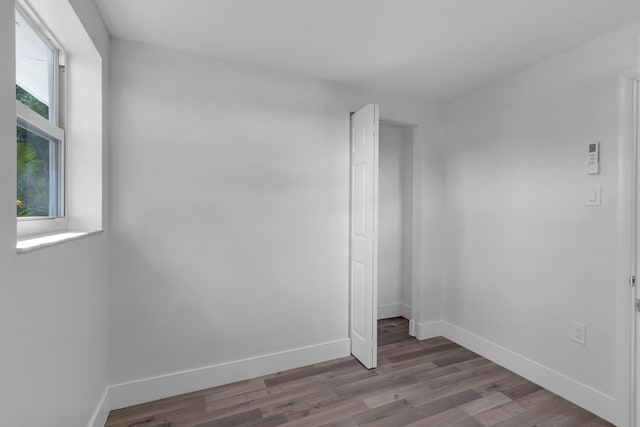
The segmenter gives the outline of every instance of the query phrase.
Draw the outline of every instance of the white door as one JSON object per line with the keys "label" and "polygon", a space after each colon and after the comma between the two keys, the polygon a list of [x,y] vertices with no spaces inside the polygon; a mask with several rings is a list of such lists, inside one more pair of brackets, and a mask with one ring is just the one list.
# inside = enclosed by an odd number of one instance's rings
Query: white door
{"label": "white door", "polygon": [[369,104],[351,116],[351,158],[350,162],[351,176],[350,217],[350,327],[351,353],[368,369],[375,368],[377,364],[377,276],[378,210],[378,194],[379,110],[378,105]]}

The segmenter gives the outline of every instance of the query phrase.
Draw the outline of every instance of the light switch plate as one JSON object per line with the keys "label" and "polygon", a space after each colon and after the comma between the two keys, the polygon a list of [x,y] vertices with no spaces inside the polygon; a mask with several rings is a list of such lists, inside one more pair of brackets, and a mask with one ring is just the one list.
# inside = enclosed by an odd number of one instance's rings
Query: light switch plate
{"label": "light switch plate", "polygon": [[585,206],[601,206],[601,196],[602,186],[598,184],[597,186],[593,186],[589,188],[585,196]]}

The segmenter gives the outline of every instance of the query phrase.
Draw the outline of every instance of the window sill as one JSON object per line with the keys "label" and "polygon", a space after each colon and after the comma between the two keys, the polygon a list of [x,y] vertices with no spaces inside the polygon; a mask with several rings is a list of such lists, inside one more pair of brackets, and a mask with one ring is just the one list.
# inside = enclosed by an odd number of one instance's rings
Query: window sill
{"label": "window sill", "polygon": [[98,230],[94,231],[78,231],[74,232],[66,231],[60,233],[36,236],[27,236],[19,238],[16,245],[16,253],[21,254],[26,253],[45,248],[61,244],[67,242],[83,238],[102,233],[102,230]]}

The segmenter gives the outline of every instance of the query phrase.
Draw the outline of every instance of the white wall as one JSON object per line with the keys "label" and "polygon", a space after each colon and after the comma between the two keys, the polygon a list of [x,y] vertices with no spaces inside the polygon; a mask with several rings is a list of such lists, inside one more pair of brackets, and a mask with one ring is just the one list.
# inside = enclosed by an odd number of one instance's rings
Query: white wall
{"label": "white wall", "polygon": [[[111,337],[110,370],[114,384],[345,339],[348,335],[348,204],[349,113],[372,101],[380,104],[383,117],[419,124],[419,155],[432,149],[438,130],[432,105],[295,75],[166,50],[116,39],[112,40],[111,77],[112,132]],[[430,182],[425,199],[441,189],[440,169],[425,169],[419,177]],[[423,301],[424,315],[439,319],[439,300]],[[431,272],[421,278],[426,287],[440,287],[439,272]],[[441,217],[442,203],[429,204],[432,218]],[[429,162],[438,164],[435,152],[429,159],[416,157],[419,169]],[[422,249],[436,258],[440,252],[434,246]],[[426,224],[423,233],[436,233],[435,224]]]}
{"label": "white wall", "polygon": [[[446,104],[444,111],[448,147],[445,178],[448,261],[444,291],[444,329],[477,344],[480,337],[569,378],[556,377],[560,383],[575,379],[576,390],[594,396],[592,401],[581,401],[589,408],[611,418],[615,392],[616,308],[616,231],[618,184],[618,74],[636,65],[640,25],[636,23]],[[587,143],[601,141],[601,175],[587,176]],[[569,323],[573,319],[587,324],[587,346],[569,341]],[[593,185],[602,185],[602,207],[584,207],[586,192]]]}
{"label": "white wall", "polygon": [[[21,427],[44,426],[82,426],[88,424],[107,387],[107,329],[106,238],[104,234],[22,255],[15,255],[16,235],[15,203],[16,181],[15,144],[0,144],[0,266],[0,382],[0,410],[3,425]],[[14,60],[14,1],[2,0],[0,4],[0,68],[0,139],[7,142],[15,140],[15,77]],[[93,2],[86,0],[72,0],[71,4],[87,27],[107,66],[108,36]]]}
{"label": "white wall", "polygon": [[412,159],[411,128],[384,123],[380,124],[379,151],[379,247],[378,286],[378,319],[402,315],[410,318],[411,310],[411,238],[413,197],[412,190]]}

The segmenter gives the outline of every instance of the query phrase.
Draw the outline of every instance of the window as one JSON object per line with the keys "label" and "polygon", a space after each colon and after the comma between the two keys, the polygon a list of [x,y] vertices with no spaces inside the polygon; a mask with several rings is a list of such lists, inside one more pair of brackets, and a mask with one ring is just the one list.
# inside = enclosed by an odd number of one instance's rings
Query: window
{"label": "window", "polygon": [[65,215],[65,142],[64,119],[65,107],[64,86],[64,55],[50,35],[21,8],[17,6],[15,14],[16,56],[16,113],[17,175],[16,214],[19,221],[37,220],[61,222]]}
{"label": "window", "polygon": [[108,36],[99,29],[93,39],[68,0],[55,1],[43,0],[15,0],[16,124],[17,177],[16,200],[16,253],[27,252],[102,231],[104,169],[103,164],[103,92],[106,88],[102,72],[106,68],[100,49],[108,49]]}

